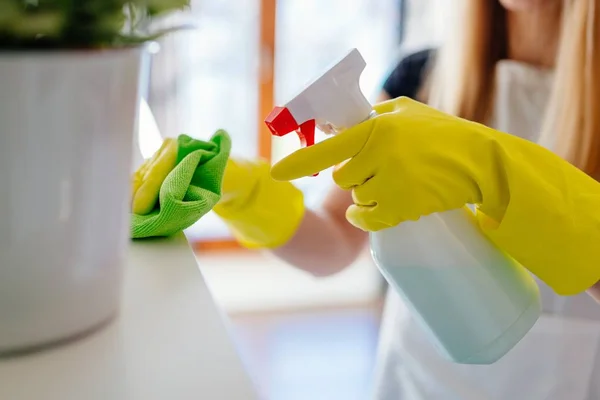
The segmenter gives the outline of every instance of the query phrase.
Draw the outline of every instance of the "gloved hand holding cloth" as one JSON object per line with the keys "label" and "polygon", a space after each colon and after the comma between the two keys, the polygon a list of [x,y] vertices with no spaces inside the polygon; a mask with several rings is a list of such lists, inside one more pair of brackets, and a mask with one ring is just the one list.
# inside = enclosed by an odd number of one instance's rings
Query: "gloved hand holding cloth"
{"label": "gloved hand holding cloth", "polygon": [[225,131],[219,130],[207,141],[194,139],[186,135],[165,139],[160,149],[137,170],[133,177],[132,194],[131,237],[138,238],[169,236],[175,234],[191,226],[212,209],[220,200],[224,174],[231,148],[231,139]]}
{"label": "gloved hand holding cloth", "polygon": [[227,224],[236,239],[244,246],[251,249],[268,248],[276,248],[286,243],[295,233],[304,216],[304,200],[302,192],[289,182],[280,182],[273,180],[270,174],[270,164],[263,160],[255,161],[230,159],[227,165],[223,185],[223,197],[214,209],[215,213]]}
{"label": "gloved hand holding cloth", "polygon": [[352,192],[354,203],[345,213],[349,222],[366,231],[378,231],[428,214],[460,208],[468,204],[477,204],[477,219],[482,230],[492,241],[560,294],[571,295],[584,291],[600,281],[600,184],[558,156],[538,145],[511,135],[437,111],[430,107],[407,98],[398,98],[375,106],[377,116],[322,142],[291,154],[273,167],[271,173],[275,180],[288,181],[310,175],[335,165],[333,176],[337,185]]}

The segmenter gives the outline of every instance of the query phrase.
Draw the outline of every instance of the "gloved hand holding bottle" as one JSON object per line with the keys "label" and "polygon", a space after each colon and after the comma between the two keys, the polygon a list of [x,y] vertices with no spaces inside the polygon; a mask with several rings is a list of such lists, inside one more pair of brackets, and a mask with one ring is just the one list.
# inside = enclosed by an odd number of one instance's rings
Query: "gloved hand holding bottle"
{"label": "gloved hand holding bottle", "polygon": [[340,188],[352,190],[354,204],[348,208],[346,216],[352,224],[364,230],[375,231],[426,215],[459,208],[467,204],[476,204],[478,208],[477,218],[482,229],[489,238],[561,295],[572,295],[586,290],[600,281],[600,184],[553,153],[535,144],[490,128],[439,112],[425,105],[406,98],[401,98],[375,106],[378,116],[313,146],[295,152],[273,167],[272,175],[276,180],[287,181],[309,175],[341,163],[334,172],[334,179]]}

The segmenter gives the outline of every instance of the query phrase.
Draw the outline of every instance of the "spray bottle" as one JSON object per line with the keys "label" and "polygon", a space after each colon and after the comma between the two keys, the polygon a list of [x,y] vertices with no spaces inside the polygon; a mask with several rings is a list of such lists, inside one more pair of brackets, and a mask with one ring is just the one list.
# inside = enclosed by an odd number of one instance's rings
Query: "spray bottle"
{"label": "spray bottle", "polygon": [[[488,240],[478,227],[472,211],[466,208],[430,215],[370,234],[371,253],[374,261],[391,288],[397,292],[426,331],[441,354],[453,362],[465,364],[491,364],[501,358],[521,340],[536,322],[541,312],[541,303],[537,284],[528,272]],[[297,131],[303,146],[313,145],[316,126],[325,133],[334,134],[367,120],[375,115],[371,105],[359,89],[359,78],[366,64],[358,50],[353,49],[349,54],[310,84],[299,94],[282,107],[276,107],[264,121],[274,136],[281,136]]]}

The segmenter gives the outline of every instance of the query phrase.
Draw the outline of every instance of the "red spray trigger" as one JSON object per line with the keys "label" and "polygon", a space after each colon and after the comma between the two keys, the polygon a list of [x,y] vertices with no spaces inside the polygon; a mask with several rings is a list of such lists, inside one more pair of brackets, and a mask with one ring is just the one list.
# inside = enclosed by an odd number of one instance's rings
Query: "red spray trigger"
{"label": "red spray trigger", "polygon": [[300,139],[302,147],[305,147],[313,145],[315,141],[315,133],[316,123],[314,119],[306,121],[299,125],[289,110],[285,107],[275,107],[264,121],[272,134],[272,135],[282,137],[292,132],[296,132]]}
{"label": "red spray trigger", "polygon": [[315,137],[316,121],[313,119],[307,121],[300,125],[296,131],[300,139],[302,147],[306,147],[314,145],[315,141]]}
{"label": "red spray trigger", "polygon": [[[316,123],[315,119],[308,120],[299,125],[287,107],[275,107],[264,121],[272,134],[272,135],[282,137],[292,132],[296,132],[300,140],[302,148],[314,145],[315,141],[315,135]],[[317,177],[318,174],[312,175]]]}

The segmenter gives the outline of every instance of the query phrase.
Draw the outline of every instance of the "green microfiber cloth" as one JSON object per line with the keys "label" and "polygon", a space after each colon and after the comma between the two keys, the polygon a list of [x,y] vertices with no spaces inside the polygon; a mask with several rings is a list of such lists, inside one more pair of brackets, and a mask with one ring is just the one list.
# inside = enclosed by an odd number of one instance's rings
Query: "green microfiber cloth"
{"label": "green microfiber cloth", "polygon": [[212,209],[220,199],[223,178],[231,148],[231,139],[225,130],[218,130],[209,141],[196,140],[186,135],[180,135],[177,139],[177,164],[166,177],[160,186],[159,199],[154,209],[147,215],[131,214],[131,235],[133,239],[150,237],[169,236],[177,233],[191,226]]}

